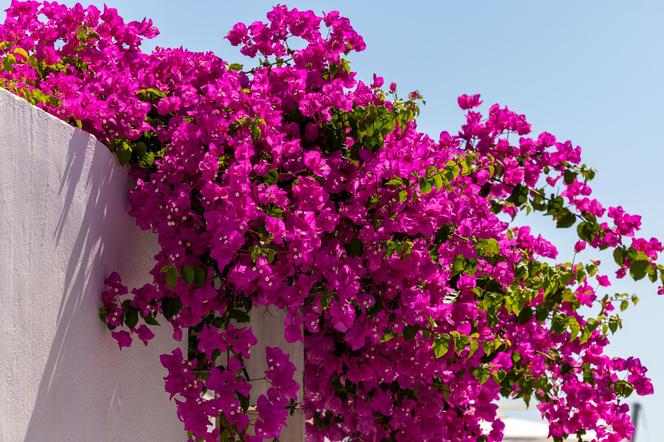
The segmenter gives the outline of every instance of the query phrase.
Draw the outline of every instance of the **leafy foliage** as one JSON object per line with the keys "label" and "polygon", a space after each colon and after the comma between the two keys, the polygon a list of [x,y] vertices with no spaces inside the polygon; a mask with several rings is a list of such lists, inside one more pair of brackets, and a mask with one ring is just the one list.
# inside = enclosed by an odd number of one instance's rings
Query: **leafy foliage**
{"label": "leafy foliage", "polygon": [[[115,272],[108,277],[99,314],[122,349],[137,337],[147,345],[159,323],[170,323],[175,340],[188,339],[190,351],[162,355],[166,391],[177,401],[178,413],[192,440],[255,441],[277,439],[289,413],[302,406],[308,419],[307,437],[313,441],[344,439],[394,441],[501,440],[503,427],[495,404],[500,396],[535,401],[555,440],[594,429],[599,440],[622,440],[632,435],[626,396],[652,393],[652,385],[638,359],[610,357],[604,351],[611,335],[623,326],[619,314],[639,299],[629,294],[607,292],[611,282],[597,262],[556,262],[557,250],[548,240],[514,224],[517,214],[541,213],[561,229],[577,228],[576,255],[588,247],[612,250],[618,277],[664,281],[664,268],[656,262],[663,245],[656,239],[638,238],[640,218],[591,198],[594,170],[581,163],[580,148],[545,132],[534,136],[525,117],[495,104],[482,115],[480,95],[458,97],[467,119],[456,136],[443,131],[437,141],[417,130],[416,118],[423,100],[416,91],[401,99],[393,83],[385,90],[380,76],[368,84],[358,81],[345,56],[364,49],[364,41],[337,11],[321,15],[279,6],[268,12],[268,23],[236,24],[226,37],[248,57],[261,57],[258,67],[247,71],[241,63],[228,64],[213,54],[171,48],[142,53],[140,41],[158,34],[150,21],[124,23],[114,9],[14,1],[0,30],[0,85],[58,117],[95,134],[131,169],[136,182],[130,192],[131,212],[140,227],[157,233],[161,247],[148,284],[129,291]],[[305,341],[305,404],[297,403],[295,368],[280,348],[266,348],[268,393],[256,395],[244,366],[256,341],[249,324],[252,309],[266,307],[288,310],[284,330],[288,341]],[[305,40],[305,47],[293,51],[287,42],[293,37]],[[255,404],[258,418],[250,424],[250,404]],[[208,427],[211,418],[221,423],[218,429]]]}

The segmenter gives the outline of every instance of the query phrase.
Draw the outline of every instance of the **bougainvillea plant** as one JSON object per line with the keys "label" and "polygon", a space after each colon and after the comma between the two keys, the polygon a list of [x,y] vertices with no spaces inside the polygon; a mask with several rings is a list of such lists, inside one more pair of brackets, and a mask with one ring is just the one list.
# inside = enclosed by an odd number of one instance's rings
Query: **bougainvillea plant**
{"label": "bougainvillea plant", "polygon": [[[607,356],[608,337],[622,326],[619,313],[639,298],[610,292],[611,283],[597,260],[580,261],[585,247],[612,251],[617,267],[615,278],[664,280],[664,267],[656,262],[663,245],[657,240],[637,237],[641,217],[602,204],[590,195],[594,170],[581,163],[580,148],[548,133],[533,134],[525,117],[497,104],[483,111],[479,95],[458,97],[467,119],[458,132],[442,132],[436,140],[416,129],[421,96],[415,91],[403,99],[377,75],[369,85],[357,79],[345,56],[365,48],[364,40],[338,12],[321,14],[278,6],[267,13],[267,21],[235,25],[226,38],[248,58],[258,58],[251,69],[226,62],[214,54],[160,48],[145,54],[140,42],[158,35],[150,20],[125,23],[115,9],[61,5],[55,2],[13,1],[0,32],[0,85],[56,116],[98,136],[131,171],[130,212],[140,227],[157,234],[160,246],[149,283],[129,291],[115,272],[108,277],[100,315],[122,349],[136,339],[148,344],[157,325],[171,324],[174,340],[189,339],[189,355],[178,348],[160,358],[167,371],[165,387],[191,440],[256,441],[277,439],[290,411],[303,406],[308,440],[423,441],[501,440],[504,426],[496,414],[499,397],[534,400],[555,441],[594,430],[597,441],[621,441],[634,431],[624,397],[654,392],[639,359]],[[256,341],[248,322],[252,308],[286,309],[285,339],[305,342],[304,387],[294,380],[295,368],[282,348],[266,348],[268,392],[256,397],[244,366]],[[557,262],[557,247],[525,226],[515,226],[515,216],[538,211],[562,229],[575,227],[579,239],[574,249],[575,262]],[[295,402],[300,387],[304,389],[304,404]],[[258,417],[249,418],[252,403]]]}

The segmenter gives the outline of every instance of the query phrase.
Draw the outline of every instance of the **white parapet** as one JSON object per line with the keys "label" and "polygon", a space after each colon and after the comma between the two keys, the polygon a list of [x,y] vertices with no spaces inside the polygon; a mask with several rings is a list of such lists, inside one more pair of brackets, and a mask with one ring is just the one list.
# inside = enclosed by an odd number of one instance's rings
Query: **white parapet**
{"label": "white parapet", "polygon": [[0,441],[58,442],[63,441],[87,442],[184,441],[184,435],[173,404],[164,391],[162,378],[165,373],[158,356],[173,349],[169,327],[164,327],[146,349],[138,340],[131,348],[120,351],[97,315],[104,278],[116,269],[129,286],[140,286],[149,279],[148,271],[157,246],[153,235],[140,231],[127,214],[127,174],[105,147],[89,134],[71,127],[3,90],[0,91]]}

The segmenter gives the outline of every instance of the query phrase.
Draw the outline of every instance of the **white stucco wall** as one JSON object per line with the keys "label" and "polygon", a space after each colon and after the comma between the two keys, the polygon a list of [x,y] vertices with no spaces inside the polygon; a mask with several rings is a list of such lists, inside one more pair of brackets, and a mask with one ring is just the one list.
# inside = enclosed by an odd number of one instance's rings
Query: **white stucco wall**
{"label": "white stucco wall", "polygon": [[139,341],[131,348],[120,351],[97,315],[104,277],[114,270],[118,270],[130,287],[145,283],[156,243],[152,235],[139,231],[126,213],[128,180],[126,174],[106,148],[87,133],[73,128],[0,89],[0,442],[29,441],[40,442],[81,441],[86,442],[183,441],[184,436],[173,406],[163,388],[164,369],[160,366],[158,355],[171,350],[170,328],[164,328],[146,349]]}
{"label": "white stucco wall", "polygon": [[[284,337],[283,326],[286,312],[273,309],[269,310],[263,307],[253,308],[251,315],[251,326],[258,342],[251,352],[251,358],[246,361],[247,370],[252,379],[262,378],[267,367],[265,356],[265,346],[279,347],[285,352],[289,353],[291,361],[296,366],[295,380],[302,386],[304,382],[303,372],[304,364],[304,351],[302,342],[288,343]],[[303,442],[305,438],[305,422],[303,410],[299,407],[288,418],[286,428],[282,430],[280,441],[285,442]],[[266,393],[271,384],[264,380],[252,381],[252,404],[255,405],[256,398],[261,394]],[[298,393],[297,402],[301,404],[303,400],[303,388]]]}

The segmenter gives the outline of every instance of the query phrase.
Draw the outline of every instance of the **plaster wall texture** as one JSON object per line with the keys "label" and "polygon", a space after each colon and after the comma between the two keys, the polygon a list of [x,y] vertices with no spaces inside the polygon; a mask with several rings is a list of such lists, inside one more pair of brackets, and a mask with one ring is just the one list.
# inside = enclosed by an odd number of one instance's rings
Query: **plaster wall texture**
{"label": "plaster wall texture", "polygon": [[[267,367],[265,356],[265,346],[278,347],[290,355],[290,359],[296,368],[295,379],[300,386],[304,386],[304,376],[303,372],[304,362],[303,342],[289,343],[285,340],[283,329],[286,312],[282,310],[269,310],[264,307],[258,307],[251,310],[251,328],[257,339],[257,345],[251,349],[251,357],[246,362],[247,370],[251,379],[258,379],[262,378]],[[297,408],[288,417],[286,428],[282,430],[280,441],[285,442],[303,442],[305,438],[305,420],[302,408]],[[252,381],[252,402],[255,406],[255,399],[261,394],[266,393],[271,384],[264,380]],[[299,389],[297,401],[300,405],[303,401],[303,388]]]}
{"label": "plaster wall texture", "polygon": [[148,273],[157,245],[153,235],[139,230],[127,214],[128,176],[104,145],[85,132],[71,127],[5,91],[0,91],[0,356],[0,441],[58,442],[63,441],[90,442],[181,441],[185,438],[173,404],[163,389],[164,370],[158,356],[171,350],[170,327],[163,327],[146,349],[138,340],[131,348],[120,351],[97,315],[104,278],[116,269],[130,288],[139,286],[148,280]]}

